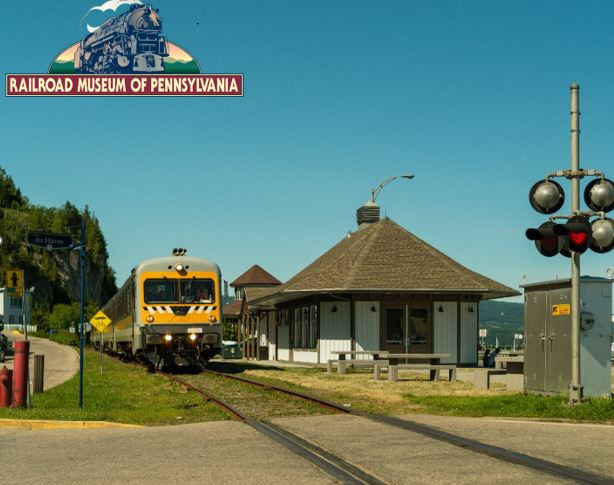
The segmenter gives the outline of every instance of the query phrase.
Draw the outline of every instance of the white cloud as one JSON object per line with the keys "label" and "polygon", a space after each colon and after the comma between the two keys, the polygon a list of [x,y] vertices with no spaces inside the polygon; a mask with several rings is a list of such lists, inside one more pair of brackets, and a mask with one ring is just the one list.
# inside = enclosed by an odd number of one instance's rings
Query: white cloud
{"label": "white cloud", "polygon": [[98,10],[104,12],[110,10],[116,11],[119,7],[123,5],[138,4],[142,4],[141,0],[108,0],[101,5],[90,8],[88,12],[90,12],[93,10]]}
{"label": "white cloud", "polygon": [[[138,4],[142,4],[141,0],[109,0],[99,5],[95,6],[89,9],[85,15],[81,18],[80,25],[81,26],[83,22],[90,12],[94,10],[98,10],[102,12],[106,11],[111,10],[115,12],[120,6],[125,5]],[[88,32],[92,33],[100,27],[98,26],[91,26],[87,23],[87,28]]]}

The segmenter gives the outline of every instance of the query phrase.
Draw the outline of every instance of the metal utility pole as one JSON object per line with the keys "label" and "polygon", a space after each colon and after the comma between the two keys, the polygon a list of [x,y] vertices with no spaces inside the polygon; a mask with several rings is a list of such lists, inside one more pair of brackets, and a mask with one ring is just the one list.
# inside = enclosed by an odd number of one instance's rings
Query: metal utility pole
{"label": "metal utility pole", "polygon": [[[569,404],[576,404],[581,402],[582,398],[581,372],[580,363],[580,253],[572,251],[571,266],[571,342],[572,362]],[[570,87],[571,95],[571,175],[572,199],[571,203],[572,214],[579,214],[580,208],[580,180],[582,176],[579,172],[579,137],[580,131],[579,112],[579,94],[580,86],[574,82]]]}
{"label": "metal utility pole", "polygon": [[84,355],[85,335],[84,312],[85,286],[85,263],[86,251],[85,228],[85,214],[83,214],[81,220],[81,229],[80,262],[80,322],[79,326],[80,332],[80,361],[79,384],[79,404],[80,408],[83,408],[83,388],[84,366]]}

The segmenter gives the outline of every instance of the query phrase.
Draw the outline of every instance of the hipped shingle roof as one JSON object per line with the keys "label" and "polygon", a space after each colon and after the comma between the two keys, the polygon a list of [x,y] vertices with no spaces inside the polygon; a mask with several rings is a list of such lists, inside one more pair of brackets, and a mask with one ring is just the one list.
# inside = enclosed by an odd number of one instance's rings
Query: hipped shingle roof
{"label": "hipped shingle roof", "polygon": [[284,284],[268,290],[267,294],[254,299],[249,303],[270,303],[266,300],[278,300],[280,296],[285,295],[284,301],[294,292],[297,298],[303,293],[369,291],[453,293],[478,294],[483,300],[518,295],[517,291],[468,269],[420,239],[391,220],[386,218],[348,236]]}
{"label": "hipped shingle roof", "polygon": [[254,265],[244,273],[234,280],[229,286],[234,287],[240,286],[240,287],[253,285],[258,286],[268,285],[269,286],[278,285],[282,284],[279,280],[258,265]]}

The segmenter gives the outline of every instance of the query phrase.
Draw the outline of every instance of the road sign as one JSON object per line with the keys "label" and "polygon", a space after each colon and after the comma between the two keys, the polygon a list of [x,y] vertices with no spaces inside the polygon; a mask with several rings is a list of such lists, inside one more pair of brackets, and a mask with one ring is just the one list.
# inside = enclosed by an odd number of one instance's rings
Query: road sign
{"label": "road sign", "polygon": [[6,271],[6,284],[7,290],[10,296],[15,297],[22,296],[23,292],[23,271],[19,269],[14,269]]}
{"label": "road sign", "polygon": [[44,248],[48,250],[59,249],[69,249],[73,247],[72,236],[65,234],[59,234],[40,232],[28,232],[27,239],[28,244]]}
{"label": "road sign", "polygon": [[482,337],[487,337],[487,329],[479,329],[479,336]]}
{"label": "road sign", "polygon": [[105,328],[112,323],[112,320],[105,314],[100,310],[94,315],[90,321],[91,324],[100,332],[104,331]]}

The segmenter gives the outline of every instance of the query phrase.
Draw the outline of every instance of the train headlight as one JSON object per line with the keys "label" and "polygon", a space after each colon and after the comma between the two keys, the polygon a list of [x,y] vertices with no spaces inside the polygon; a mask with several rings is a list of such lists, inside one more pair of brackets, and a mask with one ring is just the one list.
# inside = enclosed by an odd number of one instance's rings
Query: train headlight
{"label": "train headlight", "polygon": [[197,337],[196,334],[192,333],[189,337],[192,342],[194,342],[195,341]]}
{"label": "train headlight", "polygon": [[154,317],[152,315],[148,315],[146,319],[147,322],[149,323],[153,323],[154,321]]}
{"label": "train headlight", "polygon": [[167,342],[171,342],[172,340],[172,336],[170,334],[166,334],[164,337],[164,340]]}
{"label": "train headlight", "polygon": [[210,322],[214,322],[216,321],[216,317],[214,315],[210,315],[208,318]]}
{"label": "train headlight", "polygon": [[176,264],[175,268],[177,272],[183,272],[184,270],[184,269],[183,265],[178,263],[179,264]]}

